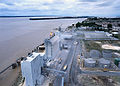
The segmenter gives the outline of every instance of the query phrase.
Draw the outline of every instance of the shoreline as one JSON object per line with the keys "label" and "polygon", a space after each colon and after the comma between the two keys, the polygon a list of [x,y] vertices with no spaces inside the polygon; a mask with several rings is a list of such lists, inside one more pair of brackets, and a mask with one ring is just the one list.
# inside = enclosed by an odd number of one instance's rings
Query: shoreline
{"label": "shoreline", "polygon": [[81,17],[77,16],[79,17],[55,17],[51,18],[53,17],[43,18],[29,18],[29,20],[49,20],[62,19],[75,19],[84,18],[88,18],[88,16],[79,16]]}

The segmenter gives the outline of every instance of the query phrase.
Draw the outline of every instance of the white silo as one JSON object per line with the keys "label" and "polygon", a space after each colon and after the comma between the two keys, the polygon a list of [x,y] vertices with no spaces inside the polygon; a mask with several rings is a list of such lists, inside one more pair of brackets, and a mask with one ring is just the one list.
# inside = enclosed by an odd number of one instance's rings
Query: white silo
{"label": "white silo", "polygon": [[90,58],[86,59],[84,61],[84,66],[87,67],[95,67],[96,63],[96,61],[94,59]]}
{"label": "white silo", "polygon": [[101,68],[104,68],[105,65],[107,69],[108,68],[110,67],[110,61],[103,58],[102,58],[98,60],[99,64],[100,69]]}

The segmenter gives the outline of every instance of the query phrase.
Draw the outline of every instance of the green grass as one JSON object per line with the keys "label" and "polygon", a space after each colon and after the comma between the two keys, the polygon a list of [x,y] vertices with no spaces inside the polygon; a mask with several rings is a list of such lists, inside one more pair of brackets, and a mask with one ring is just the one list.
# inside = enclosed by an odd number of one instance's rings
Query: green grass
{"label": "green grass", "polygon": [[94,49],[95,50],[99,50],[101,53],[102,49],[101,46],[93,41],[85,41],[85,46],[87,51],[89,52],[89,51]]}

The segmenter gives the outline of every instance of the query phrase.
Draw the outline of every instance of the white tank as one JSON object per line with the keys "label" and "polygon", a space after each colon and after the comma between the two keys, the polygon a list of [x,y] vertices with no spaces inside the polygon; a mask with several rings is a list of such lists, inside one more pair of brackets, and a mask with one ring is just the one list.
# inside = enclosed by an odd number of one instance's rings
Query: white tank
{"label": "white tank", "polygon": [[96,50],[91,50],[90,53],[90,57],[96,59],[101,57],[101,55],[100,51]]}
{"label": "white tank", "polygon": [[98,60],[99,64],[100,69],[101,68],[104,68],[105,64],[107,69],[108,68],[110,67],[110,61],[108,60],[104,60],[106,59],[102,58]]}
{"label": "white tank", "polygon": [[103,57],[104,58],[112,58],[112,51],[108,50],[104,50],[102,51]]}
{"label": "white tank", "polygon": [[96,63],[96,61],[94,59],[90,58],[86,59],[84,61],[84,66],[87,67],[95,67]]}

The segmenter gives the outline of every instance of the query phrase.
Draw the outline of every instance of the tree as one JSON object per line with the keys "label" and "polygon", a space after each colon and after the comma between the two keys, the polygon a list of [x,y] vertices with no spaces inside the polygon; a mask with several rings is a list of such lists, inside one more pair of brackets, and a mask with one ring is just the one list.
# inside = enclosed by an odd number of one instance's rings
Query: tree
{"label": "tree", "polygon": [[112,24],[108,24],[107,27],[108,28],[112,28]]}
{"label": "tree", "polygon": [[79,21],[76,25],[76,29],[77,28],[81,26],[81,23]]}
{"label": "tree", "polygon": [[92,18],[95,20],[97,20],[97,17]]}
{"label": "tree", "polygon": [[117,25],[120,27],[120,24]]}
{"label": "tree", "polygon": [[107,26],[108,30],[108,32],[112,30],[112,24],[108,24]]}

